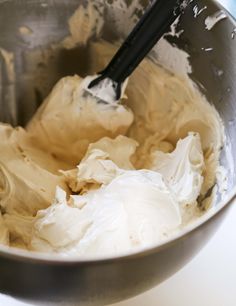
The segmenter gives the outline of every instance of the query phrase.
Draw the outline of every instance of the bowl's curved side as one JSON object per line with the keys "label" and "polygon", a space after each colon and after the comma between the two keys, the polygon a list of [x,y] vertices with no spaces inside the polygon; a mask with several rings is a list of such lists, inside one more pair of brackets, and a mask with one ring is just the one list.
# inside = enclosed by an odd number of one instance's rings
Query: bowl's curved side
{"label": "bowl's curved side", "polygon": [[214,234],[224,218],[231,205],[227,205],[219,213],[215,215],[200,227],[172,242],[162,247],[156,252],[147,252],[143,254],[111,260],[107,260],[90,262],[63,262],[58,263],[50,261],[37,262],[33,260],[26,260],[19,257],[14,259],[8,256],[0,256],[0,290],[4,293],[25,300],[43,305],[51,302],[57,304],[66,301],[66,305],[73,304],[79,301],[83,305],[104,305],[116,302],[139,294],[157,285],[172,275],[180,269],[195,256]]}

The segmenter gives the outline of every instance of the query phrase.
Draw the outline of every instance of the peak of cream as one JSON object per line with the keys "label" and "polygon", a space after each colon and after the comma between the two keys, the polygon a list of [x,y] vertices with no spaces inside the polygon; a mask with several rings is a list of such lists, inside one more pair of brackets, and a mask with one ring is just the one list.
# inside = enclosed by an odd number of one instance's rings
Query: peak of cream
{"label": "peak of cream", "polygon": [[185,205],[190,204],[195,202],[201,191],[203,180],[203,176],[202,176],[205,165],[204,160],[199,134],[191,134],[184,139],[179,140],[177,144],[176,148],[173,152],[169,153],[164,153],[160,151],[156,151],[152,153],[151,158],[151,163],[150,168],[162,174],[165,181],[174,193],[176,198],[180,204]]}
{"label": "peak of cream", "polygon": [[77,169],[66,171],[63,172],[66,178],[66,182],[73,192],[82,192],[93,185],[95,187],[110,183],[120,172],[121,174],[121,169],[135,169],[131,162],[131,158],[134,154],[137,146],[137,142],[129,138],[120,135],[115,139],[111,139],[107,137],[103,138],[97,142],[89,145],[87,152],[81,162],[77,167]]}

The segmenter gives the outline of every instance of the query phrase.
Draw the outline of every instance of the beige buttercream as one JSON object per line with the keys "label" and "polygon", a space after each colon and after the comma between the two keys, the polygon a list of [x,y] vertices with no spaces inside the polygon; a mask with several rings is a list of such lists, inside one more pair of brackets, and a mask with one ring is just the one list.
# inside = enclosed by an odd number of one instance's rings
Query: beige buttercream
{"label": "beige buttercream", "polygon": [[121,134],[126,134],[127,130],[133,121],[133,114],[128,108],[120,104],[110,105],[99,103],[96,99],[91,96],[86,94],[81,86],[81,78],[78,76],[64,78],[58,82],[48,97],[39,109],[29,124],[27,130],[30,136],[37,141],[40,148],[49,152],[59,159],[64,161],[69,165],[73,166],[77,165],[84,155],[89,144],[96,141],[105,136],[115,137]]}
{"label": "beige buttercream", "polygon": [[20,128],[13,129],[11,126],[4,124],[0,124],[0,131],[1,138],[0,147],[0,170],[1,182],[0,197],[2,210],[7,213],[18,213],[24,215],[35,215],[39,209],[47,208],[51,203],[54,197],[55,189],[57,185],[66,190],[68,190],[61,176],[56,169],[63,167],[63,164],[58,162],[49,154],[35,148],[34,143],[31,142],[30,139],[24,129]]}
{"label": "beige buttercream", "polygon": [[[216,183],[216,171],[219,165],[220,149],[223,143],[223,127],[218,113],[206,100],[191,81],[185,77],[180,77],[145,59],[130,78],[126,91],[127,98],[118,103],[106,104],[89,95],[84,89],[84,84],[79,76],[67,77],[59,81],[26,128],[13,128],[3,123],[0,127],[1,142],[0,169],[0,192],[2,213],[0,217],[1,241],[7,243],[32,250],[61,253],[65,255],[94,256],[112,255],[152,245],[161,241],[201,215],[199,196],[203,199],[207,191]],[[113,54],[115,47],[105,42],[90,44],[91,68],[95,72],[104,67]]]}

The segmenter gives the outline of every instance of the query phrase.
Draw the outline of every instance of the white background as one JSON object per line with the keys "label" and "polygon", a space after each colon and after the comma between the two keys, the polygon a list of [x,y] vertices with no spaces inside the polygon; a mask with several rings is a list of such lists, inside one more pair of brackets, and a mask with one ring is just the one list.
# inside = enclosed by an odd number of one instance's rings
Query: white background
{"label": "white background", "polygon": [[[144,294],[129,300],[113,305],[114,306],[236,306],[236,204],[235,202],[230,213],[215,236],[193,261],[171,278],[156,288]],[[0,306],[20,306],[29,305],[15,300],[6,296],[0,295]],[[231,12],[236,12],[236,0],[220,0],[223,4],[227,6]]]}

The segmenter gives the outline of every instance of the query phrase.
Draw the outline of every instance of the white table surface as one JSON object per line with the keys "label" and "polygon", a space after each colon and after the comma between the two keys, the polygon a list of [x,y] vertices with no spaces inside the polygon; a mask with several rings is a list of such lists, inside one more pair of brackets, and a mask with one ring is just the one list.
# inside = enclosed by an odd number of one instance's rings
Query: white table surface
{"label": "white table surface", "polygon": [[[129,300],[112,305],[115,306],[236,306],[236,204],[235,202],[230,213],[225,220],[223,224],[212,240],[208,244],[191,262],[175,275],[157,287],[141,295]],[[25,306],[30,305],[15,300],[9,297],[0,295],[0,306]],[[236,14],[236,0],[220,0],[231,12]]]}

